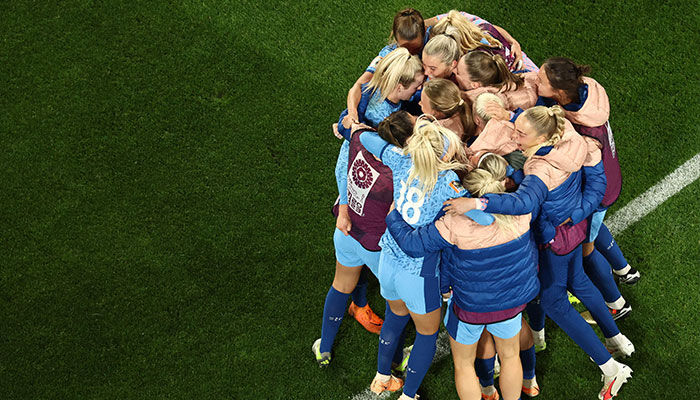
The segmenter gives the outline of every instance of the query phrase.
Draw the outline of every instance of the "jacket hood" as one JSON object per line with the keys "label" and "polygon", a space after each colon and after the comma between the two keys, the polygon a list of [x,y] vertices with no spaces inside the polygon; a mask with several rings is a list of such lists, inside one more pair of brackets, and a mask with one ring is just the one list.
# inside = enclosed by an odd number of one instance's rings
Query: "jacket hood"
{"label": "jacket hood", "polygon": [[442,119],[438,121],[445,127],[449,129],[455,133],[462,139],[464,135],[464,128],[458,113],[455,114],[448,118]]}
{"label": "jacket hood", "polygon": [[585,126],[592,127],[600,126],[604,124],[608,121],[610,112],[609,99],[605,90],[597,81],[589,77],[583,77],[584,84],[588,84],[588,95],[579,111],[570,111],[564,110],[566,117],[573,123]]}
{"label": "jacket hood", "polygon": [[487,152],[491,152],[503,156],[517,150],[517,145],[512,139],[514,128],[513,123],[506,121],[491,119],[487,123],[483,131],[477,137],[470,147],[470,154],[477,156],[476,160],[478,161],[478,157]]}
{"label": "jacket hood", "polygon": [[481,225],[465,215],[453,215],[447,214],[436,222],[436,226],[442,237],[462,250],[482,249],[500,245],[506,243],[519,237],[530,230],[531,214],[512,216],[514,230],[509,230],[501,229],[497,222],[490,225]]}
{"label": "jacket hood", "polygon": [[566,120],[566,124],[562,138],[552,149],[548,154],[541,156],[534,155],[532,159],[541,158],[558,170],[569,173],[577,171],[582,167],[588,154],[588,147],[586,142],[574,129],[570,122]]}

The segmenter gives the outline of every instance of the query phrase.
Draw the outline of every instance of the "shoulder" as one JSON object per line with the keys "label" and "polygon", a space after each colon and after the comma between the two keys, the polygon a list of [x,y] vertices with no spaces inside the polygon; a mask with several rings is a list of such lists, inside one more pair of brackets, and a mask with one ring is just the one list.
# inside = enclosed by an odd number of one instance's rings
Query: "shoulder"
{"label": "shoulder", "polygon": [[584,166],[594,166],[598,164],[602,159],[602,152],[601,154],[602,145],[599,141],[595,139],[590,137],[584,136],[583,138],[586,143],[587,147],[587,154],[586,158],[584,162]]}
{"label": "shoulder", "polygon": [[402,164],[406,164],[410,161],[410,157],[404,154],[402,149],[394,145],[389,144],[383,151],[381,155],[382,162],[386,165],[393,169],[399,168]]}
{"label": "shoulder", "polygon": [[537,176],[551,191],[553,182],[553,178],[557,170],[547,160],[542,157],[538,156],[533,156],[526,161],[523,167],[523,171],[525,175],[532,175]]}
{"label": "shoulder", "polygon": [[389,44],[383,47],[378,54],[378,57],[383,58],[397,48],[397,44],[395,43],[391,43],[393,44]]}

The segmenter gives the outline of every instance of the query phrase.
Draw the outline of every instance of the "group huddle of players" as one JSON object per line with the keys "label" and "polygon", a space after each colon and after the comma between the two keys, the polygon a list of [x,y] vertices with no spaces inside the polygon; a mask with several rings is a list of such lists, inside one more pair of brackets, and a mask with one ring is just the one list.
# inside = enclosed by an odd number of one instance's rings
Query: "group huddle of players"
{"label": "group huddle of players", "polygon": [[[507,31],[469,13],[454,11],[425,20],[417,10],[407,8],[395,14],[390,44],[383,48],[348,93],[347,108],[332,129],[342,143],[335,170],[339,196],[334,207],[336,272],[324,304],[321,336],[311,347],[318,365],[330,366],[332,346],[351,296],[348,312],[369,331],[379,334],[377,372],[369,387],[375,394],[402,390],[401,399],[416,399],[419,387],[432,362],[441,321],[449,334],[457,393],[461,399],[520,399],[522,395],[535,398],[540,392],[535,373],[536,352],[546,349],[544,326],[547,315],[600,367],[604,383],[598,398],[611,399],[631,376],[632,369],[616,359],[631,356],[635,348],[614,322],[630,314],[631,306],[621,295],[616,283],[636,284],[641,274],[630,266],[603,221],[608,207],[619,197],[622,182],[617,152],[608,120],[610,108],[605,88],[586,75],[590,69],[564,57],[546,59],[538,68]],[[367,270],[377,277],[386,308],[383,321],[371,310],[366,300]],[[409,319],[415,323],[416,337],[412,346],[404,347],[404,332]],[[589,311],[580,314],[571,306],[571,300],[581,301]],[[590,324],[598,324],[605,338],[602,344]],[[494,375],[499,373],[499,392],[494,385]]]}

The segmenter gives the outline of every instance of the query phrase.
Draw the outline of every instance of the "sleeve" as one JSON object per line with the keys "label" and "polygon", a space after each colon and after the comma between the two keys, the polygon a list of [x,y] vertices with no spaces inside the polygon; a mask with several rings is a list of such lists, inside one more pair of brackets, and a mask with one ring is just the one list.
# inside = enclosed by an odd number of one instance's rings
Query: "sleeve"
{"label": "sleeve", "polygon": [[383,161],[383,157],[384,150],[390,147],[395,147],[381,138],[376,132],[369,131],[365,131],[361,133],[360,138],[361,144],[370,152],[376,157]]}
{"label": "sleeve", "polygon": [[490,225],[494,223],[495,219],[492,215],[486,212],[479,210],[473,210],[466,211],[465,215],[471,219],[479,225],[486,226]]}
{"label": "sleeve", "polygon": [[440,261],[440,266],[439,264],[440,272],[440,289],[442,295],[450,292],[451,288],[451,283],[450,264],[446,261],[444,255]]}
{"label": "sleeve", "polygon": [[338,122],[338,133],[340,133],[346,141],[349,141],[351,137],[351,130],[350,128],[346,128],[344,127],[342,122],[344,118],[348,115],[348,110],[346,109],[340,114]]}
{"label": "sleeve", "polygon": [[523,170],[521,169],[517,170],[515,170],[511,176],[510,176],[516,184],[520,185],[524,179],[525,176]]}
{"label": "sleeve", "polygon": [[[365,118],[365,114],[372,94],[365,90],[366,86],[367,85],[363,85],[361,91],[361,97],[357,107],[358,116],[361,123],[368,123],[367,119]],[[342,123],[344,117],[348,115],[348,110],[346,109],[339,115],[338,126],[338,132],[342,135],[345,140],[349,141],[352,135],[352,128],[345,128]]]}
{"label": "sleeve", "polygon": [[599,205],[603,198],[607,187],[607,182],[602,161],[594,166],[585,166],[582,168],[583,174],[583,194],[580,208],[572,210],[571,218],[574,225],[579,223],[593,213]]}
{"label": "sleeve", "polygon": [[483,196],[487,200],[486,211],[490,213],[494,213],[512,215],[520,215],[534,213],[536,212],[548,193],[548,188],[540,178],[535,175],[527,175],[520,184],[516,192],[512,193],[498,194],[487,194]]}
{"label": "sleeve", "polygon": [[537,218],[533,220],[532,226],[532,230],[534,237],[536,243],[548,243],[554,239],[556,235],[556,228],[551,222],[547,216],[543,211]]}
{"label": "sleeve", "polygon": [[392,45],[388,45],[383,48],[382,48],[378,54],[371,62],[365,71],[374,74],[376,70],[377,64],[388,54],[393,50],[396,48],[394,46],[392,49]]}
{"label": "sleeve", "polygon": [[349,141],[344,141],[341,147],[336,164],[335,171],[337,185],[340,198],[339,199],[339,204],[348,204],[347,189],[347,177],[349,158]]}
{"label": "sleeve", "polygon": [[434,253],[444,248],[453,246],[441,236],[434,223],[429,224],[415,229],[405,222],[397,210],[394,210],[386,216],[387,228],[389,232],[403,251],[409,256],[415,258],[424,256],[430,253]]}

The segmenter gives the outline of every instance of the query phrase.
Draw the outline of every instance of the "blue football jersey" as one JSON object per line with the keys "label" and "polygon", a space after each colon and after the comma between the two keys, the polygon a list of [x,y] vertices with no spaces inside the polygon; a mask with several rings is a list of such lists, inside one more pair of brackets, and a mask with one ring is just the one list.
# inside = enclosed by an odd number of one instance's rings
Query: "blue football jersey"
{"label": "blue football jersey", "polygon": [[[394,201],[395,207],[409,225],[415,228],[432,223],[443,206],[443,202],[452,198],[465,196],[466,192],[459,183],[459,178],[454,171],[440,171],[437,182],[432,191],[423,195],[419,182],[416,178],[411,182],[406,182],[413,164],[410,155],[404,155],[401,149],[392,145],[388,145],[381,154],[382,162],[392,170],[394,186]],[[390,252],[393,258],[397,259],[401,267],[412,274],[419,275],[424,268],[423,264],[424,258],[411,258],[402,251],[389,232],[387,230],[380,240],[379,244],[383,251]],[[437,261],[434,266],[427,266],[433,270],[437,270]]]}
{"label": "blue football jersey", "polygon": [[374,58],[370,64],[366,69],[367,72],[375,73],[377,65],[381,60],[383,58],[399,46],[395,43],[387,45],[381,49],[378,55]]}
{"label": "blue football jersey", "polygon": [[364,118],[368,121],[370,126],[377,127],[381,121],[394,112],[400,110],[402,102],[394,103],[386,99],[380,102],[380,91],[376,90],[371,96],[367,105],[367,108],[364,114]]}

